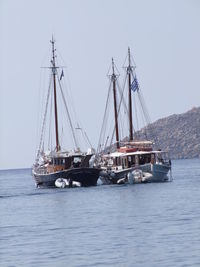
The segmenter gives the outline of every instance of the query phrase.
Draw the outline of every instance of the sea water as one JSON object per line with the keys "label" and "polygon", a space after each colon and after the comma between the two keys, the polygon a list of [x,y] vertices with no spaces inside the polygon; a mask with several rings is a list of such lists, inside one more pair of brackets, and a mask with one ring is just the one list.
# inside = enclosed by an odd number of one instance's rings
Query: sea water
{"label": "sea water", "polygon": [[0,267],[17,266],[23,267],[32,266],[40,267],[47,266],[65,267],[70,266],[145,266],[150,267],[177,266],[200,266],[200,159],[193,160],[181,160],[173,161],[173,182],[129,185],[99,185],[95,187],[63,189],[36,189],[32,178],[30,169],[0,171]]}

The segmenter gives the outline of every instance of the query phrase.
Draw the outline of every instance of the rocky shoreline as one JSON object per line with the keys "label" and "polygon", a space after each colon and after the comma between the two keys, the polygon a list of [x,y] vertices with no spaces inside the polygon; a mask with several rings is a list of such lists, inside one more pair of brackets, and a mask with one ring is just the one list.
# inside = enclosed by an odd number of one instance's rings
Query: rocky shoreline
{"label": "rocky shoreline", "polygon": [[136,133],[136,136],[144,136],[145,132],[149,140],[154,140],[157,145],[156,148],[161,148],[160,149],[169,151],[172,159],[178,159],[195,158],[200,157],[200,107],[195,107],[185,113],[181,114],[176,114],[160,119],[149,125],[147,127]]}

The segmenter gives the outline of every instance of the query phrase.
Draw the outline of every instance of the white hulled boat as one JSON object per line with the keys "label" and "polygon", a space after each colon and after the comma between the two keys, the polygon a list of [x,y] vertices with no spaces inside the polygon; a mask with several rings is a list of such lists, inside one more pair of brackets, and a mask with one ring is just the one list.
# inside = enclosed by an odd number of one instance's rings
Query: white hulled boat
{"label": "white hulled boat", "polygon": [[[133,133],[133,126],[132,103],[133,94],[137,94],[141,105],[141,110],[149,123],[149,117],[146,109],[144,103],[135,72],[135,66],[132,65],[132,58],[130,53],[130,49],[128,49],[128,66],[125,67],[126,75],[123,89],[120,89],[118,81],[119,76],[116,72],[116,68],[112,58],[112,72],[109,76],[110,82],[106,107],[104,115],[104,121],[102,127],[98,149],[97,163],[96,164],[101,167],[100,178],[104,184],[119,184],[128,182],[132,183],[143,182],[161,182],[169,180],[168,174],[171,169],[171,161],[169,158],[168,153],[154,148],[155,145],[153,141],[147,139],[149,138],[142,139]],[[107,115],[109,99],[111,95],[111,91],[113,91],[114,113],[114,130],[109,134],[105,133],[106,126],[105,125],[108,121]],[[128,118],[128,125],[129,137],[124,138],[121,133],[121,140],[120,137],[120,121],[122,133],[124,129],[123,125],[126,118]],[[128,99],[128,107],[126,107],[125,92],[127,93]],[[122,112],[122,104],[125,104],[125,111]],[[115,134],[116,141],[113,146],[113,137]],[[108,145],[108,141],[110,138],[110,145]],[[135,108],[135,112],[137,116],[137,112]]]}

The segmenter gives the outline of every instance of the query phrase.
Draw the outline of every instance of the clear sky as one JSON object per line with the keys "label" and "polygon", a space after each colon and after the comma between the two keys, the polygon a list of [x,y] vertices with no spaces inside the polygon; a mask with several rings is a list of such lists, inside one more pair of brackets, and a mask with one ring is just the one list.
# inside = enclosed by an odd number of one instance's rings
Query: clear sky
{"label": "clear sky", "polygon": [[92,143],[97,147],[108,87],[107,72],[113,56],[118,69],[123,73],[122,67],[129,45],[137,66],[137,75],[147,106],[152,122],[158,119],[172,114],[185,112],[195,106],[199,106],[200,94],[200,1],[196,0],[59,0],[36,0],[32,1],[22,0],[0,0],[0,140],[0,169],[12,168],[31,167],[35,159],[35,155],[38,143],[37,134],[38,121],[40,72],[44,59],[51,50],[49,41],[54,33],[57,46],[68,69],[76,112]]}

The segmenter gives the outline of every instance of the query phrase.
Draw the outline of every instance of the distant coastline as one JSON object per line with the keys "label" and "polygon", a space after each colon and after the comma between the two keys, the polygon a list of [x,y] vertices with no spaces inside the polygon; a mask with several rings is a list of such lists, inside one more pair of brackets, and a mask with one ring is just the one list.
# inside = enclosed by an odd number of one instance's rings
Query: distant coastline
{"label": "distant coastline", "polygon": [[200,158],[200,107],[195,107],[190,110],[184,113],[180,114],[175,114],[158,120],[152,123],[145,128],[135,134],[138,135],[142,133],[144,137],[145,129],[147,134],[148,139],[154,140],[158,145],[157,147],[170,152],[171,159],[185,159]]}

